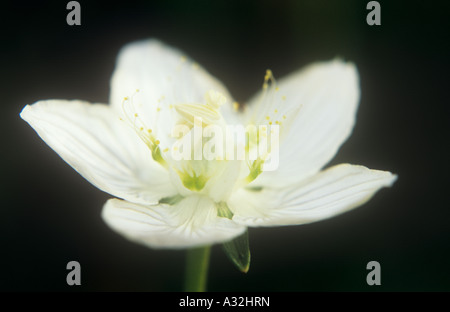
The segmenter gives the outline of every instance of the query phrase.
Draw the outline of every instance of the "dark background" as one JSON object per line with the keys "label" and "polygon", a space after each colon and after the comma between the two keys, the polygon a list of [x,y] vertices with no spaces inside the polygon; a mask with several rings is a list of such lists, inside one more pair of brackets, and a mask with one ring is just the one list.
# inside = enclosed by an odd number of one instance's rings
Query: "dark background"
{"label": "dark background", "polygon": [[[448,2],[406,1],[381,1],[381,26],[367,26],[367,1],[143,1],[97,2],[81,0],[81,26],[67,26],[67,1],[31,1],[1,2],[1,128],[0,291],[182,291],[185,252],[181,250],[153,250],[129,242],[109,229],[100,218],[101,207],[110,196],[93,187],[62,161],[18,115],[24,105],[51,98],[80,99],[96,102],[108,102],[109,82],[119,48],[132,40],[156,37],[185,51],[224,83],[237,100],[243,102],[259,89],[266,69],[271,68],[276,77],[281,77],[311,62],[341,57],[356,64],[360,73],[362,95],[355,130],[331,164],[346,162],[394,172],[400,176],[393,188],[380,191],[369,203],[353,211],[329,220],[302,226],[250,229],[252,260],[250,271],[245,275],[237,271],[217,245],[213,248],[209,278],[209,291],[450,291],[450,208],[448,202],[450,110],[447,98],[449,65],[448,20],[450,9]],[[73,259],[81,263],[82,285],[69,287],[66,283],[66,264]],[[366,265],[371,259],[381,263],[382,286],[368,286]]]}

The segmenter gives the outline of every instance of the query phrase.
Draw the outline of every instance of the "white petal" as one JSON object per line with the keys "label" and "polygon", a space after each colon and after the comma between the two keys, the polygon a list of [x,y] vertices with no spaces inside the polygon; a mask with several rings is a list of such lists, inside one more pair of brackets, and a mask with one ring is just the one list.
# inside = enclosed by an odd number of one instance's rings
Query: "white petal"
{"label": "white petal", "polygon": [[224,201],[229,198],[235,187],[235,185],[241,171],[242,166],[242,162],[238,160],[232,160],[226,161],[224,160],[215,162],[216,166],[220,166],[220,168],[217,172],[207,183],[205,187],[205,190],[212,199],[217,202]]}
{"label": "white petal", "polygon": [[185,198],[175,205],[171,206],[164,204],[152,206],[146,206],[115,199],[108,200],[104,207],[102,214],[104,220],[111,228],[133,241],[155,248],[185,248],[212,244],[227,241],[239,235],[245,231],[245,227],[241,226],[226,218],[217,217],[217,211],[214,203],[207,197],[193,195]]}
{"label": "white petal", "polygon": [[[117,64],[111,82],[111,88],[110,101],[115,108],[122,111],[124,98],[128,97],[133,100],[134,109],[143,120],[147,127],[157,131],[160,127],[165,134],[157,134],[162,137],[172,129],[177,117],[173,106],[177,104],[196,103],[205,103],[205,93],[211,90],[219,92],[225,96],[228,101],[221,109],[225,115],[230,115],[232,98],[225,87],[221,83],[183,53],[156,40],[146,40],[129,44],[122,49],[118,57]],[[139,92],[135,92],[138,88]]]}
{"label": "white petal", "polygon": [[[249,105],[248,119],[256,114],[254,112],[269,110],[272,114],[272,119],[276,117],[282,122],[279,161],[279,168],[275,171],[263,172],[253,184],[288,186],[300,181],[307,176],[314,174],[333,158],[340,146],[350,135],[354,124],[359,100],[359,80],[357,70],[353,64],[343,62],[338,59],[330,62],[316,63],[281,80],[278,85],[279,89],[273,102],[267,101],[259,102],[256,96]],[[272,113],[275,109],[279,110],[277,114]],[[286,97],[285,100],[280,101],[280,97]]]}
{"label": "white petal", "polygon": [[397,177],[389,172],[374,170],[361,166],[341,164],[323,171],[307,179],[301,183],[287,188],[265,188],[260,191],[251,191],[242,189],[233,196],[228,203],[234,214],[233,221],[250,226],[270,226],[303,224],[323,220],[344,212],[361,205],[370,199],[380,188],[392,186]]}
{"label": "white petal", "polygon": [[169,181],[169,176],[166,170],[152,159],[151,152],[134,131],[119,118],[112,109],[105,105],[74,101],[48,100],[26,106],[20,116],[29,123],[43,140],[54,150],[71,166],[90,182],[100,189],[114,196],[141,203],[156,203],[161,198],[173,195],[176,191]]}

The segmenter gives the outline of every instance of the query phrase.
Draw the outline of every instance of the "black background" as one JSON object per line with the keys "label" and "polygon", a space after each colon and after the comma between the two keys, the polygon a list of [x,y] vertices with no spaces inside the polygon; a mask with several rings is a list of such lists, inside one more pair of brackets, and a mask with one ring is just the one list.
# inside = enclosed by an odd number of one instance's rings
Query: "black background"
{"label": "black background", "polygon": [[[355,130],[330,165],[346,162],[394,172],[400,176],[393,188],[380,191],[369,203],[353,211],[332,219],[308,225],[250,230],[252,261],[248,274],[239,273],[228,260],[218,245],[213,248],[209,278],[209,291],[450,291],[450,243],[448,189],[449,170],[448,166],[449,126],[450,109],[447,98],[449,62],[448,35],[449,2],[405,1],[381,1],[381,26],[367,26],[367,1],[162,1],[80,1],[82,26],[67,26],[67,1],[33,1],[1,2],[1,128],[0,291],[180,291],[182,287],[185,251],[181,250],[153,250],[129,242],[109,229],[100,218],[101,207],[110,196],[93,187],[62,161],[18,115],[24,105],[48,98],[81,99],[93,102],[108,102],[110,79],[119,47],[133,40],[156,37],[183,50],[223,82],[238,101],[243,102],[259,89],[266,69],[271,68],[276,77],[281,77],[311,62],[341,57],[356,64],[360,73],[362,95]],[[82,286],[66,285],[66,263],[72,260],[81,262]],[[366,265],[371,259],[381,263],[382,286],[366,285]]]}

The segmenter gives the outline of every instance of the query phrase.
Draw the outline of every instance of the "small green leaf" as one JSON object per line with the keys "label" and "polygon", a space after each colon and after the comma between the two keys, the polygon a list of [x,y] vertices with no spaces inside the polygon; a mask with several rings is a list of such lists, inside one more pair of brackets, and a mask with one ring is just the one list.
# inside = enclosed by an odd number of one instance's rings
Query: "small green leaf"
{"label": "small green leaf", "polygon": [[233,214],[231,210],[230,210],[228,206],[225,202],[221,202],[216,204],[217,211],[217,215],[220,217],[226,218],[231,220],[233,216]]}
{"label": "small green leaf", "polygon": [[241,272],[246,273],[248,272],[250,264],[250,254],[248,236],[248,229],[243,234],[232,240],[222,244],[225,252],[229,258],[237,267]]}
{"label": "small green leaf", "polygon": [[165,204],[174,205],[181,201],[184,198],[180,195],[176,195],[169,197],[165,197],[159,200],[159,204]]}
{"label": "small green leaf", "polygon": [[254,186],[252,187],[246,187],[245,189],[249,191],[255,192],[259,192],[262,191],[263,187],[259,186]]}

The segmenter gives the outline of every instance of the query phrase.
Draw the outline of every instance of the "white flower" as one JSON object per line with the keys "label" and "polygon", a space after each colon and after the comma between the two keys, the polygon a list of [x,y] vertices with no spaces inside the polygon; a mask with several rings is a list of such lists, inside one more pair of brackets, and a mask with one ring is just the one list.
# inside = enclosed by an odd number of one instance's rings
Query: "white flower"
{"label": "white flower", "polygon": [[[382,187],[391,186],[397,177],[389,172],[373,170],[361,166],[342,164],[321,171],[352,131],[359,100],[359,84],[357,71],[354,65],[338,60],[314,64],[277,82],[267,70],[262,90],[242,109],[235,103],[225,87],[200,67],[177,51],[155,40],[149,40],[128,45],[121,51],[111,83],[110,106],[79,101],[51,100],[38,102],[23,109],[21,117],[33,127],[42,139],[70,165],[95,186],[117,198],[108,200],[103,209],[103,218],[110,227],[132,240],[153,247],[180,248],[225,242],[243,233],[247,227],[297,225],[326,219],[363,204]],[[181,124],[193,129],[195,117],[202,117],[203,125],[279,125],[280,136],[278,170],[262,171],[265,160],[261,157],[256,161],[234,160],[174,160],[171,153],[177,140],[171,134],[173,127]],[[247,140],[244,147],[251,149],[258,146],[258,141]]]}

